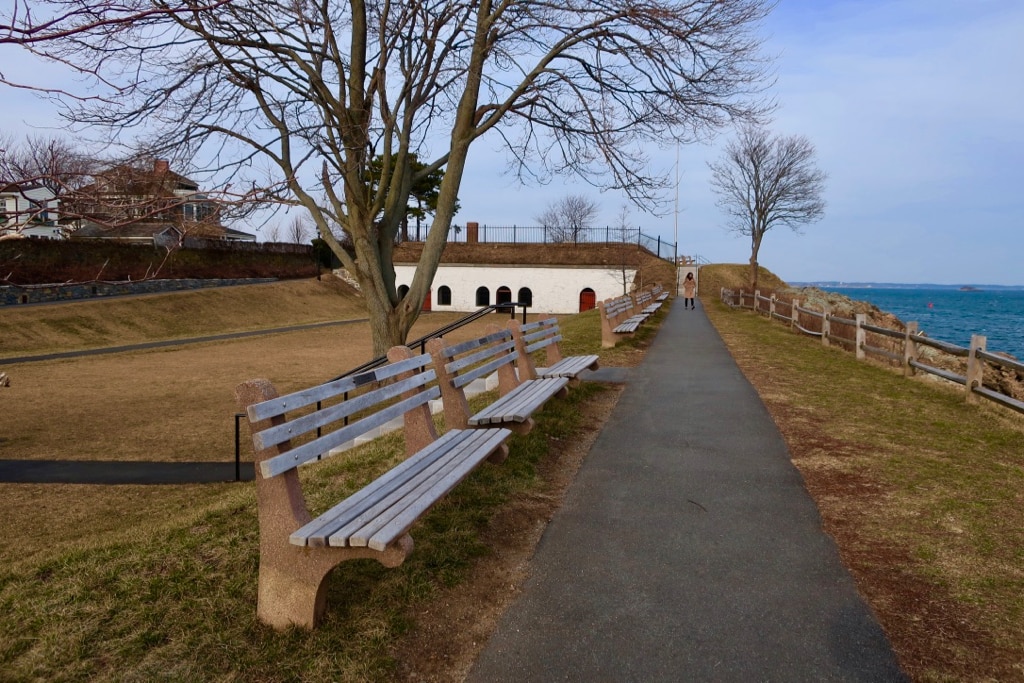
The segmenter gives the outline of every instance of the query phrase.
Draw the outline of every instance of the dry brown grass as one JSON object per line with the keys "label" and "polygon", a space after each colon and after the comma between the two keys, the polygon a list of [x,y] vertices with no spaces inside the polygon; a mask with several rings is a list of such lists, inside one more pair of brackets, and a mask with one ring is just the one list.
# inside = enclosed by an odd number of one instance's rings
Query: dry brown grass
{"label": "dry brown grass", "polygon": [[210,289],[170,294],[92,300],[41,306],[5,307],[0,318],[0,358],[123,345],[145,342],[270,328],[290,325],[366,317],[365,309],[349,287],[335,278],[325,278],[320,281],[311,278],[256,285]]}
{"label": "dry brown grass", "polygon": [[[13,381],[0,395],[0,458],[15,460],[226,461],[234,458],[234,387],[242,381],[264,376],[285,392],[327,380],[374,357],[367,323],[356,322],[343,326],[152,350],[5,366]],[[226,492],[228,487],[175,487],[0,484],[5,513],[0,523],[0,561],[22,560],[87,541],[91,543],[132,536],[134,528],[150,527],[185,510],[199,497],[211,502]],[[416,338],[457,319],[457,313],[423,315],[410,336]],[[503,316],[488,317],[451,334],[452,341],[480,336],[487,325],[506,321]],[[224,312],[226,323],[238,317],[238,309],[231,304]],[[141,305],[137,302],[102,302],[108,305]],[[355,308],[351,299],[336,308]],[[162,310],[169,306],[164,301],[156,307]],[[34,309],[51,317],[50,310]]]}

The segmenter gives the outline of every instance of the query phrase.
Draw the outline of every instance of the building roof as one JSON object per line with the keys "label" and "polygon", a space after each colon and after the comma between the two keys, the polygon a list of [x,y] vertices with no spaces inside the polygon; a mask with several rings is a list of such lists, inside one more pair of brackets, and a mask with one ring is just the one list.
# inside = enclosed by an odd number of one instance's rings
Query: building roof
{"label": "building roof", "polygon": [[73,237],[96,239],[145,239],[152,238],[170,231],[180,234],[180,230],[172,224],[166,223],[135,223],[131,224],[109,227],[105,227],[93,224],[85,225],[73,233]]}

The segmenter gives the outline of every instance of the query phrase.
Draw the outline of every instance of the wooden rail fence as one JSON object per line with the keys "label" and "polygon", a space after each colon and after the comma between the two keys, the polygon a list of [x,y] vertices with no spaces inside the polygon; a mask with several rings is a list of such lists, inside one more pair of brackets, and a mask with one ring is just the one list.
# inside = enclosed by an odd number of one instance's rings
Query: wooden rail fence
{"label": "wooden rail fence", "polygon": [[[858,314],[852,319],[835,316],[826,307],[821,311],[801,307],[798,299],[785,300],[774,294],[765,297],[758,291],[752,293],[722,288],[721,301],[732,307],[747,308],[788,325],[795,331],[820,338],[824,345],[838,344],[853,351],[861,361],[869,356],[883,358],[902,369],[905,376],[912,376],[918,371],[937,376],[965,387],[966,401],[973,402],[980,396],[1024,414],[1024,401],[983,386],[984,371],[988,363],[994,367],[1024,373],[1024,363],[986,350],[986,336],[973,334],[969,348],[929,338],[919,330],[917,322],[908,322],[904,330],[896,330],[867,323],[867,314]],[[966,374],[961,374],[921,362],[921,346],[926,346],[955,357],[966,358]]]}

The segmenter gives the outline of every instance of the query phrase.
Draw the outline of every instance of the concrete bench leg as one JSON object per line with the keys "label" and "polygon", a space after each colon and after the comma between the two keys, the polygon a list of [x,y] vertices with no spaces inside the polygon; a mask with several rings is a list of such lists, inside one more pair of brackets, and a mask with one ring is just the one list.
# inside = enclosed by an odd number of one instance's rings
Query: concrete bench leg
{"label": "concrete bench leg", "polygon": [[407,534],[384,553],[366,548],[304,548],[288,544],[287,548],[261,548],[258,588],[257,616],[263,622],[278,630],[294,626],[306,629],[318,627],[326,608],[326,580],[332,570],[343,560],[362,558],[376,559],[386,566],[397,567],[413,549],[413,539]]}
{"label": "concrete bench leg", "polygon": [[266,480],[257,472],[257,499],[260,521],[260,557],[257,614],[260,620],[276,629],[298,626],[307,629],[315,628],[322,618],[326,605],[326,580],[333,568],[346,559],[373,558],[389,568],[399,566],[413,549],[413,540],[407,533],[382,552],[368,548],[302,547],[291,544],[288,540],[291,533],[311,520],[302,496],[297,474],[294,470]]}

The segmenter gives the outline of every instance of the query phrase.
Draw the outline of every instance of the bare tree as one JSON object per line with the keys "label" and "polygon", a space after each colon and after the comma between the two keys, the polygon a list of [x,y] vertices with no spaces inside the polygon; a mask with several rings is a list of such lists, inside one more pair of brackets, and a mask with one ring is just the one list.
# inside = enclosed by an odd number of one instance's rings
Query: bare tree
{"label": "bare tree", "polygon": [[624,205],[620,208],[614,230],[616,238],[620,241],[618,264],[616,280],[622,283],[623,295],[629,294],[630,286],[633,282],[639,265],[639,251],[634,248],[635,241],[634,239],[637,229],[630,224],[630,211],[628,206]]}
{"label": "bare tree", "polygon": [[586,230],[592,226],[598,212],[598,204],[583,195],[568,195],[557,200],[552,201],[540,215],[534,219],[546,228],[550,240],[556,242],[571,242],[575,244],[580,242]]}
{"label": "bare tree", "polygon": [[815,147],[806,136],[776,136],[760,126],[745,126],[740,128],[737,137],[728,143],[722,159],[710,163],[712,189],[718,196],[718,205],[729,217],[728,228],[751,239],[750,274],[751,287],[756,288],[758,275],[758,255],[765,233],[777,226],[785,226],[799,232],[800,227],[820,220],[824,216],[825,203],[823,196],[827,174],[815,165]]}
{"label": "bare tree", "polygon": [[[62,205],[63,199],[87,184],[96,166],[95,162],[65,139],[57,137],[29,136],[19,141],[12,135],[0,136],[0,186],[21,193],[25,206],[41,215],[61,215],[65,224],[70,217]],[[30,225],[37,216],[19,216],[17,222],[22,225]],[[38,193],[41,188],[47,193],[41,201]]]}
{"label": "bare tree", "polygon": [[281,240],[281,226],[279,222],[275,222],[266,226],[263,232],[263,242],[276,243]]}
{"label": "bare tree", "polygon": [[[153,153],[204,155],[225,183],[251,197],[306,207],[322,237],[360,284],[369,311],[375,352],[404,341],[430,288],[450,228],[470,145],[492,130],[506,147],[512,168],[519,176],[544,179],[558,173],[578,173],[596,186],[623,188],[636,202],[651,203],[668,184],[648,170],[645,147],[703,140],[728,122],[763,115],[767,67],[755,29],[771,8],[772,0],[605,1],[484,0],[402,3],[193,0],[145,3],[104,0],[26,0],[0,9],[0,43],[13,43],[85,75],[82,93],[59,93],[76,123],[104,127],[121,139],[143,132]],[[422,255],[407,295],[398,297],[392,252],[414,185],[439,169],[444,171]],[[339,224],[351,241],[351,254],[330,230]],[[372,159],[383,159],[380,174],[370,181]]]}
{"label": "bare tree", "polygon": [[312,236],[310,226],[306,218],[301,215],[295,215],[289,222],[286,229],[286,235],[289,242],[296,244],[305,244],[310,241]]}
{"label": "bare tree", "polygon": [[58,196],[88,183],[96,164],[88,155],[77,149],[63,137],[28,136],[21,143],[9,135],[0,140],[0,178],[12,182],[41,185],[50,189]]}

